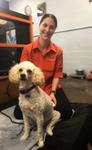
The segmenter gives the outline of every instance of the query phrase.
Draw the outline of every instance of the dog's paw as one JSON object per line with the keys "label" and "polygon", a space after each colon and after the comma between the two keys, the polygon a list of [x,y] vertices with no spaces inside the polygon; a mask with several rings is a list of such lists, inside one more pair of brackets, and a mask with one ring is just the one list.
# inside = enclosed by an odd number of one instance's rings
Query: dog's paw
{"label": "dog's paw", "polygon": [[20,139],[20,141],[22,141],[27,140],[28,136],[28,135],[23,134]]}
{"label": "dog's paw", "polygon": [[47,128],[46,131],[47,134],[51,136],[53,136],[53,133],[51,128]]}
{"label": "dog's paw", "polygon": [[44,146],[44,141],[40,140],[39,142],[38,140],[38,147],[41,148]]}

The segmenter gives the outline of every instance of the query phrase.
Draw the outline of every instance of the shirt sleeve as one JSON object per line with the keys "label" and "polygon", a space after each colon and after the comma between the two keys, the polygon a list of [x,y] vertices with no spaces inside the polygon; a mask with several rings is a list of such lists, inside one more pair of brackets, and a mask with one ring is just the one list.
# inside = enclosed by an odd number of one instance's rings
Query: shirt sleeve
{"label": "shirt sleeve", "polygon": [[28,54],[27,47],[25,46],[22,51],[21,58],[20,57],[20,62],[25,61],[29,60],[28,59]]}
{"label": "shirt sleeve", "polygon": [[29,61],[30,60],[30,56],[29,56],[31,52],[31,46],[32,48],[31,44],[29,45],[27,45],[23,48],[20,60],[20,62],[25,61]]}
{"label": "shirt sleeve", "polygon": [[54,74],[54,78],[63,78],[63,53],[62,49],[59,49],[56,60],[56,64],[54,65],[56,65]]}

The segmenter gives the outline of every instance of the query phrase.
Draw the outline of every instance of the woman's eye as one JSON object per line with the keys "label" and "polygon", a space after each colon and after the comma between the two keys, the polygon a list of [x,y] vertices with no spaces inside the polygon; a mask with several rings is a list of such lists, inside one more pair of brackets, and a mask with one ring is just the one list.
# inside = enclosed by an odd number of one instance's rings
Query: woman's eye
{"label": "woman's eye", "polygon": [[50,26],[50,29],[54,30],[56,28],[54,26]]}
{"label": "woman's eye", "polygon": [[53,25],[49,26],[47,24],[43,24],[44,29],[45,28],[47,27],[51,30],[54,30],[55,28]]}
{"label": "woman's eye", "polygon": [[43,24],[44,27],[47,27],[47,24]]}

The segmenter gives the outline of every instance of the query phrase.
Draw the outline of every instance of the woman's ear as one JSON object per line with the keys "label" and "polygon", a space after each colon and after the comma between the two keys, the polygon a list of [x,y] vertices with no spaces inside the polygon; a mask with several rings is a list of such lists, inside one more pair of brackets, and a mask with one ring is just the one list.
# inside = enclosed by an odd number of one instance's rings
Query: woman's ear
{"label": "woman's ear", "polygon": [[12,83],[18,84],[19,82],[19,73],[18,72],[19,68],[19,64],[17,64],[13,66],[9,71],[9,81]]}
{"label": "woman's ear", "polygon": [[45,79],[44,80],[44,75],[42,71],[40,71],[42,70],[37,67],[36,66],[32,73],[32,83],[36,85],[40,85],[43,84]]}

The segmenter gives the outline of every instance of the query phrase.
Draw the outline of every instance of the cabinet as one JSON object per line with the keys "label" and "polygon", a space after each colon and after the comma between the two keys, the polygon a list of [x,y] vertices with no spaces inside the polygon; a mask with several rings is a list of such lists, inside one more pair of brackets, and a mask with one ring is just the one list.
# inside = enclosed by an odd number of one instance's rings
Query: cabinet
{"label": "cabinet", "polygon": [[11,66],[18,62],[19,62],[21,53],[23,48],[26,44],[31,43],[33,35],[32,28],[32,16],[26,16],[16,12],[12,11],[6,11],[0,10],[0,104],[4,102],[8,101],[18,96],[18,88],[15,86],[9,83],[8,76],[8,72]]}
{"label": "cabinet", "polygon": [[3,73],[8,72],[9,68],[17,62],[19,62],[21,53],[24,46],[32,41],[32,36],[33,38],[32,31],[32,16],[26,16],[16,12],[12,11],[0,11],[0,73]]}
{"label": "cabinet", "polygon": [[18,98],[18,86],[16,85],[11,84],[8,79],[8,76],[3,76],[1,77],[0,78],[0,104],[2,104],[7,103],[16,99],[17,96]]}

